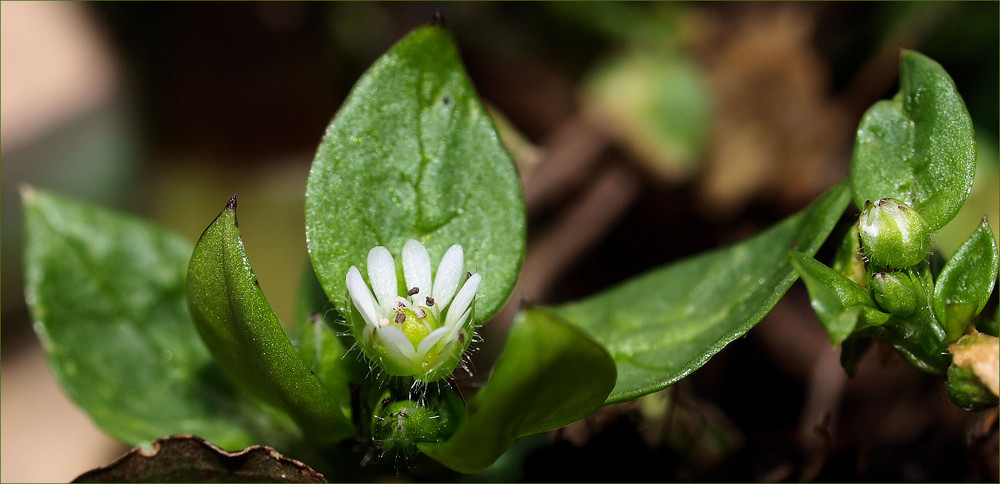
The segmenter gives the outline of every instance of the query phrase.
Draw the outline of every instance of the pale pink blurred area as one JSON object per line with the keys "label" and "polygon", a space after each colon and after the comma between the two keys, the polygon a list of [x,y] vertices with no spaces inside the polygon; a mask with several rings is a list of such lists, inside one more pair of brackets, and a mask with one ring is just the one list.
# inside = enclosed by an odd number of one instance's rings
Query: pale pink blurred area
{"label": "pale pink blurred area", "polygon": [[72,2],[31,2],[5,1],[0,3],[2,23],[2,43],[0,47],[2,70],[0,77],[0,126],[4,153],[14,150],[56,126],[108,101],[118,86],[119,73],[114,58],[84,9],[84,4]]}
{"label": "pale pink blurred area", "polygon": [[[5,1],[0,4],[0,57],[2,61],[0,83],[0,134],[5,165],[13,161],[7,155],[109,102],[119,88],[120,75],[113,54],[80,2],[19,2]],[[23,312],[8,313],[5,309],[4,334],[5,341],[0,382],[0,482],[67,482],[89,469],[108,463],[122,453],[123,447],[100,431],[63,393],[47,367],[40,345],[33,335],[11,329],[16,321],[7,321],[8,316],[24,318]],[[20,294],[22,287],[5,282],[3,290]],[[5,302],[14,296],[5,294]],[[5,178],[10,167],[4,166]]]}

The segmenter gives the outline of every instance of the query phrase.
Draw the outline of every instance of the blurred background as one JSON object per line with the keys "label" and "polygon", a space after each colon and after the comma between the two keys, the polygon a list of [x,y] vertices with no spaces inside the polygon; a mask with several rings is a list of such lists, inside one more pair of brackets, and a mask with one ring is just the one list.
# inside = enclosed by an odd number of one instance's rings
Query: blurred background
{"label": "blurred background", "polygon": [[[473,83],[492,112],[523,176],[529,219],[529,250],[513,301],[556,302],[585,296],[656,266],[745,238],[800,209],[847,175],[856,124],[869,105],[896,92],[899,49],[916,49],[938,61],[953,77],[971,113],[977,134],[979,163],[974,190],[962,212],[935,240],[946,255],[957,248],[985,213],[998,229],[998,6],[997,2],[567,3],[147,3],[3,2],[2,7],[2,132],[2,389],[0,481],[67,481],[127,450],[101,433],[61,392],[49,373],[24,303],[19,186],[30,184],[145,217],[194,241],[235,192],[240,194],[241,229],[261,285],[281,319],[290,319],[299,276],[306,261],[302,194],[316,144],[353,83],[375,59],[412,29],[440,12],[454,33]],[[663,392],[610,408],[565,429],[517,444],[505,480],[997,481],[997,412],[965,413],[949,403],[942,379],[923,375],[886,351],[872,351],[854,378],[846,378],[802,287],[797,284],[761,324],[690,377]],[[482,372],[500,349],[509,309],[487,327],[477,366]]]}

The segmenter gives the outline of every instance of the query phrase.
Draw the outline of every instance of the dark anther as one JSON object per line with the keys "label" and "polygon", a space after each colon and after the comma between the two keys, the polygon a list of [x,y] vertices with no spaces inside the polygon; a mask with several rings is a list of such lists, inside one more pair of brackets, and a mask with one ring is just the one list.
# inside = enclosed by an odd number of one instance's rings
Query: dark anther
{"label": "dark anther", "polygon": [[435,303],[435,301],[432,297],[428,296],[425,301],[427,307],[433,307]]}
{"label": "dark anther", "polygon": [[407,296],[412,296],[418,293],[419,292],[419,288],[415,286],[416,287],[411,288],[407,293]]}
{"label": "dark anther", "polygon": [[397,324],[401,324],[405,321],[406,317],[403,313],[397,313],[394,319],[394,320]]}

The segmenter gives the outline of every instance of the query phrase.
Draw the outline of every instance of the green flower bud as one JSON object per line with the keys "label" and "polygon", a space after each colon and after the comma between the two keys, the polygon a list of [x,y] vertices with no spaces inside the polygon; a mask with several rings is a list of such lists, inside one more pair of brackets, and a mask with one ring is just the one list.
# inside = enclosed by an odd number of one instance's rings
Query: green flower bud
{"label": "green flower bud", "polygon": [[890,313],[901,316],[911,315],[916,310],[918,298],[911,279],[908,274],[901,272],[880,272],[872,275],[869,285],[872,294],[876,302],[885,310]]}
{"label": "green flower bud", "polygon": [[411,458],[419,454],[417,444],[423,442],[432,443],[444,441],[451,435],[457,422],[455,399],[453,394],[447,394],[439,398],[430,397],[421,402],[410,400],[392,401],[390,394],[387,390],[374,410],[372,420],[372,432],[373,438],[383,457],[400,457]]}
{"label": "green flower bud", "polygon": [[874,203],[868,201],[860,217],[859,228],[861,244],[869,260],[881,266],[892,268],[905,268],[913,266],[925,259],[930,249],[930,229],[918,213],[897,200],[887,198]]}

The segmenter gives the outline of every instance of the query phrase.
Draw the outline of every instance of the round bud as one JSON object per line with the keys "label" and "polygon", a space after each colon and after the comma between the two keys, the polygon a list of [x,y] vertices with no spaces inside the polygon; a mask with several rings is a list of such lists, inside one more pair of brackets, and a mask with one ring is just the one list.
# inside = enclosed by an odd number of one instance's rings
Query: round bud
{"label": "round bud", "polygon": [[880,272],[872,275],[869,285],[872,294],[876,302],[885,310],[890,313],[901,316],[911,315],[917,307],[917,295],[910,277],[904,272]]}
{"label": "round bud", "polygon": [[373,411],[372,430],[373,437],[383,455],[412,457],[418,454],[417,444],[421,442],[437,442],[445,440],[453,431],[457,419],[455,415],[454,404],[449,397],[440,398],[430,397],[423,401],[404,400],[392,401],[388,390]]}
{"label": "round bud", "polygon": [[880,266],[892,268],[905,268],[913,266],[924,260],[930,249],[930,230],[926,223],[918,213],[898,200],[886,198],[875,203],[867,202],[859,220],[859,232],[862,246],[866,256],[872,262]]}

